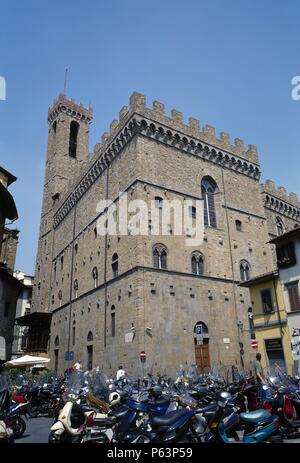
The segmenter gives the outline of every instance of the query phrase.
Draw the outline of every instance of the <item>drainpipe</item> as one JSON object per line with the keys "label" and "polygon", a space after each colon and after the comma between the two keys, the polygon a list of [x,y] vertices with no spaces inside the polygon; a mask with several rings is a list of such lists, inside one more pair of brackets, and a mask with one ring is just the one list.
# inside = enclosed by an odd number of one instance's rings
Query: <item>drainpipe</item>
{"label": "drainpipe", "polygon": [[[105,235],[105,239],[104,260],[104,299],[105,299],[104,304],[104,349],[106,349],[107,343],[107,332],[106,334],[107,328],[107,253],[108,235],[106,231]],[[109,166],[107,163],[106,176],[106,191],[105,196],[106,202],[108,199],[108,195],[109,173]],[[107,213],[108,208],[106,206],[105,213]]]}
{"label": "drainpipe", "polygon": [[[222,183],[224,195],[224,205],[226,217],[227,230],[229,243],[230,259],[231,263],[232,281],[233,288],[234,304],[235,315],[236,319],[237,333],[239,345],[239,350],[240,348],[241,339],[240,334],[240,329],[238,323],[237,303],[236,298],[236,288],[234,280],[234,267],[232,251],[232,245],[230,235],[230,230],[228,214],[225,185],[224,176],[224,171],[222,165],[221,167],[222,179]],[[240,357],[242,368],[244,368],[244,363],[243,356],[240,352]]]}
{"label": "drainpipe", "polygon": [[275,280],[273,280],[273,286],[275,297],[276,304],[277,310],[277,314],[278,320],[280,327],[280,333],[282,344],[282,349],[283,347],[283,325],[280,314],[280,310],[278,302],[277,293],[276,289]]}
{"label": "drainpipe", "polygon": [[74,259],[74,244],[75,236],[76,220],[77,210],[77,206],[75,203],[74,210],[73,224],[72,239],[72,249],[71,262],[70,281],[69,302],[69,320],[68,341],[68,352],[70,352],[70,347],[71,329],[71,325],[72,319],[71,321],[72,303],[72,297],[73,279]]}

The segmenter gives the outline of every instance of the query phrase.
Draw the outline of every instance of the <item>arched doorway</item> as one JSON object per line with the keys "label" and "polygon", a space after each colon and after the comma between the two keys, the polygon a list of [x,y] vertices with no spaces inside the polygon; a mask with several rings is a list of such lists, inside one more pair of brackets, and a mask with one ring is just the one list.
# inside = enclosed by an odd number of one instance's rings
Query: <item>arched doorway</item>
{"label": "arched doorway", "polygon": [[[200,321],[201,322],[197,322],[194,328],[194,335],[195,357],[195,362],[198,368],[201,373],[205,373],[209,371],[210,367],[209,344],[209,339],[208,328],[204,323]],[[197,336],[200,332],[201,336]]]}

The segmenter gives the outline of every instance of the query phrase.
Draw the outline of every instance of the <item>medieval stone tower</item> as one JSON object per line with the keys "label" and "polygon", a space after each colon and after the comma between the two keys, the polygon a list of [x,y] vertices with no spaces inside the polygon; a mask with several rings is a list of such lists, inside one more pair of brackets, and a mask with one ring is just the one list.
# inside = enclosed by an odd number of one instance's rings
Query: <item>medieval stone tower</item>
{"label": "medieval stone tower", "polygon": [[37,257],[36,260],[35,283],[33,294],[33,311],[48,311],[50,304],[52,260],[53,249],[53,221],[54,211],[62,195],[66,192],[85,164],[88,159],[89,135],[89,125],[92,120],[92,109],[76,104],[73,100],[69,100],[61,93],[48,112],[48,142],[43,197]]}
{"label": "medieval stone tower", "polygon": [[[270,237],[300,224],[300,203],[294,194],[287,195],[283,187],[277,191],[273,183],[260,184],[259,156],[254,145],[245,146],[237,137],[232,144],[229,134],[222,132],[218,138],[214,128],[191,117],[185,123],[181,112],[174,109],[167,116],[163,103],[154,100],[151,108],[147,106],[145,96],[135,92],[130,97],[129,106],[121,108],[118,121],[114,119],[89,157],[89,125],[92,119],[92,111],[60,95],[48,113],[49,137],[42,212],[33,297],[34,312],[43,312],[41,318],[51,319],[51,333],[45,331],[46,346],[53,370],[62,372],[76,360],[82,360],[84,368],[101,367],[106,373],[114,372],[121,363],[130,374],[137,375],[142,370],[172,374],[185,362],[197,364],[203,371],[212,367],[228,368],[233,365],[248,369],[253,368],[253,351],[250,347],[248,311],[251,303],[248,289],[239,286],[239,282],[273,270],[274,266]],[[127,194],[129,200],[143,200],[149,207],[152,202],[157,210],[176,198],[182,205],[188,200],[205,199],[204,220],[205,229],[203,243],[192,247],[186,245],[187,231],[180,235],[173,233],[173,224],[170,218],[168,234],[154,232],[152,219],[147,216],[148,233],[135,236],[130,233],[102,235],[97,232],[97,224],[104,211],[98,209],[99,200],[108,199],[118,207],[121,192]],[[201,346],[196,343],[196,327],[201,327],[204,339]],[[146,351],[147,361],[141,366],[139,354]],[[38,335],[43,327],[43,323],[33,331]]]}

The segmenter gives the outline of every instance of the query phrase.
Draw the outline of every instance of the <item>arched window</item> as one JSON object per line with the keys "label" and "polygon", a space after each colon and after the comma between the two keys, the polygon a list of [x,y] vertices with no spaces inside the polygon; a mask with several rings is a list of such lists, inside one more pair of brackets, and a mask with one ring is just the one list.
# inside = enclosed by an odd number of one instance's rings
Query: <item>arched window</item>
{"label": "arched window", "polygon": [[242,260],[240,263],[240,275],[241,281],[246,281],[250,279],[250,265],[246,260]]}
{"label": "arched window", "polygon": [[93,335],[91,331],[90,330],[87,337],[87,341],[89,342],[93,342]]}
{"label": "arched window", "polygon": [[94,283],[94,287],[95,289],[98,285],[98,272],[97,267],[94,267],[92,271],[92,275]]}
{"label": "arched window", "polygon": [[214,196],[217,190],[217,186],[215,182],[209,177],[203,177],[201,184],[201,191],[202,199],[204,202],[204,225],[212,227],[217,227],[216,217],[215,206]]}
{"label": "arched window", "polygon": [[204,273],[204,260],[203,255],[199,252],[197,251],[192,254],[191,263],[192,269],[192,273],[196,275],[203,275]]}
{"label": "arched window", "polygon": [[73,323],[72,332],[72,343],[73,347],[75,345],[76,333],[76,325],[75,327],[76,323],[74,319]]}
{"label": "arched window", "polygon": [[115,335],[116,326],[115,307],[113,304],[111,307],[111,336],[114,337]]}
{"label": "arched window", "polygon": [[154,246],[153,251],[153,266],[154,268],[163,269],[167,269],[167,250],[165,246],[160,244],[158,244]]}
{"label": "arched window", "polygon": [[72,121],[70,125],[70,129],[69,146],[69,156],[73,158],[76,158],[77,150],[77,140],[79,128],[79,123],[75,121]]}
{"label": "arched window", "polygon": [[276,223],[277,235],[279,236],[283,234],[284,232],[284,225],[282,219],[279,217],[276,218]]}
{"label": "arched window", "polygon": [[78,281],[77,278],[74,282],[74,295],[76,299],[78,296]]}
{"label": "arched window", "polygon": [[59,338],[57,335],[54,342],[55,347],[58,347],[59,345]]}
{"label": "arched window", "polygon": [[114,278],[118,276],[118,254],[116,253],[114,253],[112,257],[112,270],[113,276]]}

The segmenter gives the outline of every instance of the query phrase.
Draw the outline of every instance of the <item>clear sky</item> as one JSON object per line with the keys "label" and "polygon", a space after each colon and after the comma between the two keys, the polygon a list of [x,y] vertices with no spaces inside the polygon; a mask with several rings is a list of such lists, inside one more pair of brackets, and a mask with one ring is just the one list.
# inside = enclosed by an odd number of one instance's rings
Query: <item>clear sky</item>
{"label": "clear sky", "polygon": [[185,121],[190,116],[198,118],[202,125],[209,124],[216,127],[216,133],[223,131],[254,145],[259,149],[263,180],[270,177],[278,185],[300,194],[299,154],[300,150],[300,103],[291,99],[291,79],[300,73],[300,35],[299,30],[300,4],[298,0],[273,1],[269,0],[53,0],[0,0],[0,75],[7,79],[7,101],[0,101],[0,164],[19,178],[10,190],[14,195],[20,218],[15,224],[21,230],[16,268],[28,272],[33,272],[39,228],[47,137],[47,110],[63,87],[65,67],[70,67],[67,96],[87,105],[92,104],[94,111],[94,119],[91,129],[90,151],[122,107],[128,104],[129,95],[135,90],[145,94],[149,105],[156,99],[164,103],[168,114],[173,108],[183,112]]}

